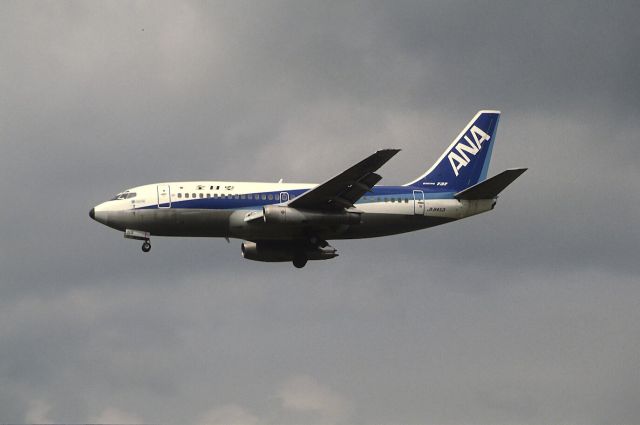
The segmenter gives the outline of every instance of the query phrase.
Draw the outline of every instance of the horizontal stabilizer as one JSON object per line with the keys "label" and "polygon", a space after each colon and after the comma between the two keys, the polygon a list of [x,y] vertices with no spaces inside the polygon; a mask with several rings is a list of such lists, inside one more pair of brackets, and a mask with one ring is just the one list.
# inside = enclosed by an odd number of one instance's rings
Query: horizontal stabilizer
{"label": "horizontal stabilizer", "polygon": [[475,200],[482,199],[491,199],[495,197],[522,174],[528,169],[526,168],[520,168],[516,169],[508,169],[488,179],[474,185],[455,194],[454,197],[457,199]]}

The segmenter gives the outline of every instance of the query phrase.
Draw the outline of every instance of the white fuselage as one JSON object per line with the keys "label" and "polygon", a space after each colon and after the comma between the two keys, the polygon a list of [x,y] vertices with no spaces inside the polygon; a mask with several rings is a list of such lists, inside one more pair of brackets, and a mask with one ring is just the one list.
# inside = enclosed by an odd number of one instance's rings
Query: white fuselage
{"label": "white fuselage", "polygon": [[[305,237],[308,233],[304,226],[270,226],[245,220],[248,216],[261,212],[266,205],[283,205],[316,186],[315,184],[200,181],[196,182],[168,182],[134,187],[95,207],[92,211],[94,219],[110,227],[123,231],[134,230],[158,236],[194,236],[238,238],[252,240],[268,239],[283,240]],[[361,220],[356,224],[327,226],[315,231],[320,238],[328,239],[366,238],[406,232],[445,223],[490,210],[496,202],[492,199],[471,201],[454,199],[452,193],[438,192],[434,193],[405,186],[376,186],[360,199],[351,210],[361,215]]]}

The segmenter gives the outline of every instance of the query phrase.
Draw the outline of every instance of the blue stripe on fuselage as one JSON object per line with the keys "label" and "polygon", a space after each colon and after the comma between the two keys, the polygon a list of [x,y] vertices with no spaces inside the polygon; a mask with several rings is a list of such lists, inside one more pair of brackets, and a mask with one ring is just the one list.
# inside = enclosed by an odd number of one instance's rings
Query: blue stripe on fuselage
{"label": "blue stripe on fuselage", "polygon": [[[230,209],[243,209],[252,210],[259,209],[266,205],[280,204],[280,193],[287,192],[291,199],[299,196],[307,191],[307,189],[300,190],[294,190],[251,193],[252,197],[260,196],[260,199],[247,199],[247,194],[213,198],[200,198],[172,200],[171,204],[171,208],[178,209],[215,209],[219,210]],[[355,205],[378,202],[383,202],[389,198],[414,199],[413,191],[417,189],[413,187],[397,186],[377,186],[357,201]],[[423,190],[425,199],[449,199],[453,198],[454,192],[442,192],[432,191],[427,188],[420,188]],[[155,204],[148,206],[138,208],[140,209],[157,209],[159,205]],[[166,208],[170,205],[166,203],[160,206]],[[264,195],[266,199],[261,199]],[[241,196],[245,196],[244,200]]]}

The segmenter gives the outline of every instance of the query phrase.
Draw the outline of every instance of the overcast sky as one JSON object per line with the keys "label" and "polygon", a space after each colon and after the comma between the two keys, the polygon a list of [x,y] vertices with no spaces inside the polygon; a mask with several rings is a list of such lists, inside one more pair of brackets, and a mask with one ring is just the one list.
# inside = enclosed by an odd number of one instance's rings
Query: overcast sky
{"label": "overcast sky", "polygon": [[[219,2],[0,2],[0,423],[59,422],[262,425],[281,424],[640,424],[640,194],[640,49],[639,2],[274,1]],[[380,239],[334,242],[341,256],[297,270],[290,265],[243,261],[238,240],[155,238],[150,255],[120,233],[90,220],[88,209],[127,187],[161,181],[188,180],[323,181],[380,148],[403,148],[382,170],[383,184],[402,184],[423,173],[479,108],[502,110],[490,174],[521,165],[530,169],[503,194],[493,212],[432,229]]]}

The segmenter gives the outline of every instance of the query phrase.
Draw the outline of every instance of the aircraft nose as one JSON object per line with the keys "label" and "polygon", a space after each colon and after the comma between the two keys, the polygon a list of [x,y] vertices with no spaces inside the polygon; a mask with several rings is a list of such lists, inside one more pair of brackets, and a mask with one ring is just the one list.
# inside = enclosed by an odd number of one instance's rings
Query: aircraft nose
{"label": "aircraft nose", "polygon": [[89,213],[89,215],[91,219],[95,219],[95,210],[96,209],[92,208]]}

